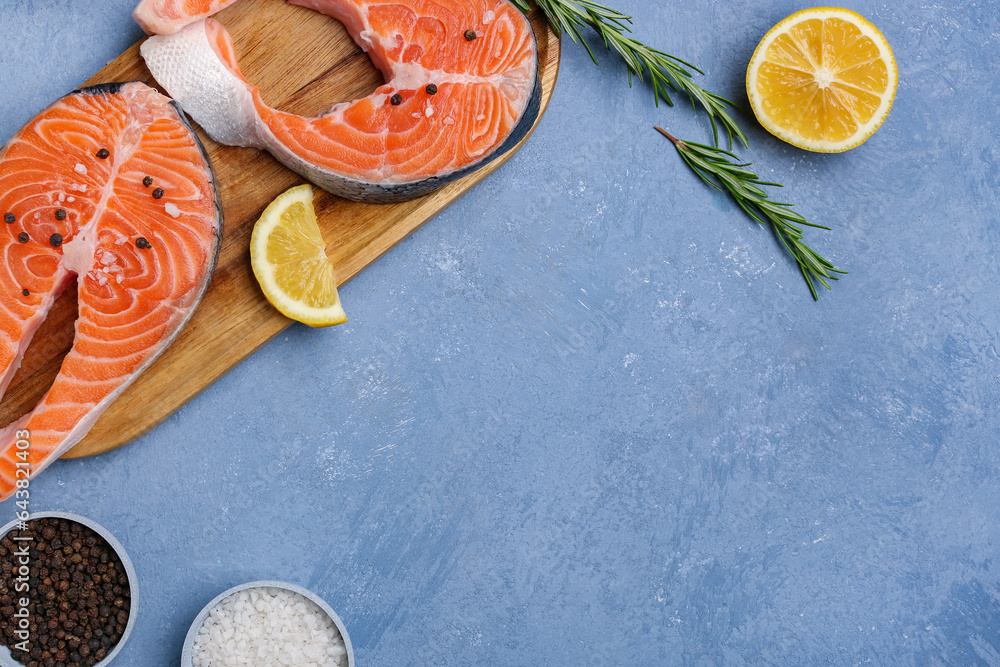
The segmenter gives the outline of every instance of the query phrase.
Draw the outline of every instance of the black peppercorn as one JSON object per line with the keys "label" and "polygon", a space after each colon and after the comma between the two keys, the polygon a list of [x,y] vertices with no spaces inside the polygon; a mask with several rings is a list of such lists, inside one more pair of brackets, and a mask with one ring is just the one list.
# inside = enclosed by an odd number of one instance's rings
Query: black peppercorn
{"label": "black peppercorn", "polygon": [[402,95],[397,93],[390,98],[390,102],[393,106],[397,106],[401,104],[403,100]]}
{"label": "black peppercorn", "polygon": [[[136,247],[140,249],[147,249],[151,248],[150,242],[144,237],[139,237],[135,243]],[[105,581],[110,581],[110,579],[105,579]]]}
{"label": "black peppercorn", "polygon": [[16,216],[12,213],[9,212],[4,214],[4,221],[8,224],[12,224],[17,221],[16,220]]}
{"label": "black peppercorn", "polygon": [[438,91],[438,89],[437,85],[432,83],[427,85],[425,91],[426,89],[427,94],[431,95],[435,95]]}
{"label": "black peppercorn", "polygon": [[54,247],[58,247],[63,243],[63,239],[62,235],[56,233],[51,235],[49,240],[50,244]]}
{"label": "black peppercorn", "polygon": [[110,151],[105,148],[101,148],[96,155],[99,159],[107,159],[110,155]]}
{"label": "black peppercorn", "polygon": [[29,240],[29,235],[25,232],[21,232],[18,236],[18,241],[22,243],[27,243]]}
{"label": "black peppercorn", "polygon": [[142,182],[145,187],[150,187],[153,183],[153,178],[149,176],[145,176]]}
{"label": "black peppercorn", "polygon": [[475,30],[470,29],[465,31],[464,36],[466,40],[470,42],[475,40],[478,36]]}
{"label": "black peppercorn", "polygon": [[27,297],[28,296],[30,296],[30,291],[26,288],[22,290],[22,294]]}
{"label": "black peppercorn", "polygon": [[164,192],[161,188],[157,188],[153,190],[152,195],[154,199],[159,199],[163,197],[164,193]]}
{"label": "black peppercorn", "polygon": [[55,211],[55,216],[58,221],[64,221],[67,217],[67,213],[65,209],[60,208]]}

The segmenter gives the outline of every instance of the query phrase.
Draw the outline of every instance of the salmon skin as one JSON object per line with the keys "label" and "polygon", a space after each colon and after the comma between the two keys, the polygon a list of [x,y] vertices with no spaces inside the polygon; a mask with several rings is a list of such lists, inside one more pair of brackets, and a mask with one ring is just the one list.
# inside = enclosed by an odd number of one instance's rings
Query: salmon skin
{"label": "salmon skin", "polygon": [[[55,102],[19,131],[0,152],[0,214],[5,218],[0,238],[4,260],[0,275],[0,395],[5,392],[32,337],[62,290],[75,279],[78,284],[79,315],[75,325],[75,338],[50,389],[31,412],[0,431],[0,500],[12,495],[27,463],[33,477],[84,437],[102,413],[170,343],[192,315],[211,278],[222,230],[222,216],[215,180],[208,157],[177,104],[142,83],[114,83],[79,90]],[[26,439],[29,444],[25,455],[16,442]]]}
{"label": "salmon skin", "polygon": [[[367,97],[337,106],[315,119],[278,111],[265,104],[258,89],[241,73],[231,37],[222,24],[196,11],[190,24],[171,34],[149,37],[140,50],[153,76],[218,143],[268,150],[281,163],[327,191],[346,198],[373,203],[402,201],[424,195],[492,161],[514,147],[530,130],[540,114],[541,90],[536,40],[528,19],[507,0],[295,0],[291,2],[339,19],[384,75],[386,83]],[[183,13],[184,0],[158,0],[171,6],[172,14]],[[147,0],[136,11],[141,14],[156,2]],[[153,17],[143,17],[144,25],[155,25]]]}

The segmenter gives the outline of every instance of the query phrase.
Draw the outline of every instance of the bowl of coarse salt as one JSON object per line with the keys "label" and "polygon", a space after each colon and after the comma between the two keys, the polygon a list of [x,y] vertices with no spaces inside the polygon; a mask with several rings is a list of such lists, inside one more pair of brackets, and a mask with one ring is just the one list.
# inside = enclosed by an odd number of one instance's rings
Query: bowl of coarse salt
{"label": "bowl of coarse salt", "polygon": [[246,583],[224,591],[205,606],[192,623],[183,645],[181,667],[240,667],[246,665],[260,666],[264,665],[306,667],[355,667],[353,649],[343,621],[322,598],[307,589],[285,582],[267,580]]}

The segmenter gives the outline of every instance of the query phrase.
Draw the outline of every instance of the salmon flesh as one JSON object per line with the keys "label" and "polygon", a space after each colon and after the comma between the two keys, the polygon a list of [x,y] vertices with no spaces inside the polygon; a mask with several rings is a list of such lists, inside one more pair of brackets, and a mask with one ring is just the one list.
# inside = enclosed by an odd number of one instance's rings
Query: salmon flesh
{"label": "salmon flesh", "polygon": [[0,214],[5,218],[0,238],[5,260],[0,275],[0,396],[6,391],[34,334],[65,287],[77,280],[79,309],[74,341],[51,388],[31,412],[0,431],[0,499],[11,496],[27,468],[32,477],[80,441],[108,406],[165,349],[191,317],[211,278],[222,229],[222,216],[214,177],[207,155],[179,108],[168,98],[142,83],[105,84],[79,90],[57,101],[19,131],[0,152]]}

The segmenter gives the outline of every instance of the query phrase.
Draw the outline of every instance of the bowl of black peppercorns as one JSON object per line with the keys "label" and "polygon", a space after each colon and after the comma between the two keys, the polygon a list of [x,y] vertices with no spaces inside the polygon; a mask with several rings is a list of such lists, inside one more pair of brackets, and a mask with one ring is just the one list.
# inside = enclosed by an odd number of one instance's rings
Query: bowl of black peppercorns
{"label": "bowl of black peppercorns", "polygon": [[105,667],[118,654],[133,629],[137,608],[136,573],[123,547],[105,528],[85,517],[68,512],[34,512],[26,522],[15,520],[0,529],[0,667]]}

